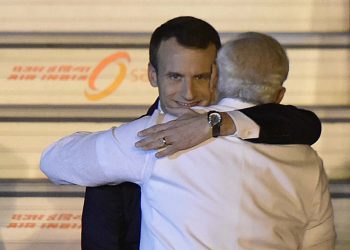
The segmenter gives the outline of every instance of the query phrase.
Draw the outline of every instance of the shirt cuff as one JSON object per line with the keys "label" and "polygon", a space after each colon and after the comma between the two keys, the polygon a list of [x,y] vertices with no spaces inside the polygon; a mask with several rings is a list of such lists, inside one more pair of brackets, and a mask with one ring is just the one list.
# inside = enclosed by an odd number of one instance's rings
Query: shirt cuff
{"label": "shirt cuff", "polygon": [[236,132],[232,135],[234,136],[243,139],[251,139],[258,138],[259,136],[260,130],[260,126],[247,116],[239,111],[230,111],[226,113],[231,117],[231,118],[235,124],[236,128]]}

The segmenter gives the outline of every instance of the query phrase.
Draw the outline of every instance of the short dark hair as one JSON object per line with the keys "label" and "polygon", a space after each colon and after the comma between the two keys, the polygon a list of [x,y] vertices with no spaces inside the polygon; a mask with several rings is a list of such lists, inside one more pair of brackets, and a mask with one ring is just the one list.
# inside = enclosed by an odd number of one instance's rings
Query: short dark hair
{"label": "short dark hair", "polygon": [[210,44],[214,44],[217,50],[221,47],[221,43],[219,35],[215,28],[208,23],[200,19],[194,17],[188,16],[181,16],[172,19],[166,22],[157,28],[152,34],[150,42],[149,53],[149,60],[153,67],[157,68],[158,58],[157,60],[157,55],[161,42],[169,39],[175,37],[179,44],[185,47],[191,48],[206,49]]}

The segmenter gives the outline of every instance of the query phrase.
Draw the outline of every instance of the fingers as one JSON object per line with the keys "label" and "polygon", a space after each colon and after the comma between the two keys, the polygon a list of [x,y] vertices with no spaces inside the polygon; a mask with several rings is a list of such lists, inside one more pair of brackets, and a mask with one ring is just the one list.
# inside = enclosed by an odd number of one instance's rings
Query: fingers
{"label": "fingers", "polygon": [[144,136],[148,136],[150,134],[159,132],[164,124],[160,124],[162,125],[155,125],[151,127],[138,132],[138,134],[137,135],[142,137]]}
{"label": "fingers", "polygon": [[[198,144],[208,138],[205,130],[205,139],[200,139],[204,136],[197,136],[203,134],[202,130],[203,124],[208,127],[206,114],[199,114],[193,111],[187,110],[187,111],[191,111],[176,120],[171,121],[163,124],[159,124],[146,129],[139,132],[137,136],[144,137],[141,140],[135,143],[135,146],[144,150],[153,150],[164,149],[156,154],[157,157],[162,157],[170,155],[182,150],[186,149]],[[165,138],[165,144],[163,139],[163,138]]]}
{"label": "fingers", "polygon": [[138,132],[138,134],[137,135],[141,137],[150,136],[150,135],[158,133],[163,131],[169,128],[170,125],[171,127],[172,122],[171,120],[171,122],[163,123],[164,124],[155,125],[153,126]]}
{"label": "fingers", "polygon": [[162,148],[164,145],[160,139],[156,140],[151,140],[148,138],[144,139],[143,139],[137,142],[136,142],[135,146],[139,148],[143,148],[141,149],[146,150],[158,149]]}
{"label": "fingers", "polygon": [[170,137],[160,136],[162,135],[158,135],[155,137],[156,136],[147,137],[135,143],[135,146],[144,150],[149,150],[160,149],[165,147],[171,145],[171,142]]}
{"label": "fingers", "polygon": [[138,132],[137,136],[143,137],[150,136],[158,133],[166,131],[164,130],[175,129],[181,127],[193,121],[193,119],[196,119],[202,115],[190,109],[185,109],[188,111],[187,112],[180,116],[178,119],[161,124],[155,125],[153,126]]}
{"label": "fingers", "polygon": [[171,146],[169,146],[167,147],[163,150],[162,150],[155,154],[157,155],[154,155],[158,158],[163,158],[161,157],[169,156],[179,151],[175,148],[177,147]]}
{"label": "fingers", "polygon": [[137,142],[136,142],[135,146],[144,150],[153,150],[164,149],[155,154],[156,158],[160,158],[171,155],[179,151],[176,147],[172,145],[168,138],[162,137],[157,138],[159,139],[151,138],[153,139],[147,138],[146,138]]}

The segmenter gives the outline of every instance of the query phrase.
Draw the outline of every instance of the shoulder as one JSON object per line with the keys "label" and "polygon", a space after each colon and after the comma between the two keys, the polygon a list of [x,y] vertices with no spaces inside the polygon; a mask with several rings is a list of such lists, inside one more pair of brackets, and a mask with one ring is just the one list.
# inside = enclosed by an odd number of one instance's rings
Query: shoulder
{"label": "shoulder", "polygon": [[151,116],[144,116],[140,118],[131,122],[123,124],[120,126],[115,128],[114,131],[116,133],[135,133],[137,130],[137,132],[147,127],[149,123],[151,120]]}
{"label": "shoulder", "polygon": [[156,111],[150,116],[144,116],[138,119],[128,123],[126,123],[120,126],[113,129],[113,136],[119,140],[126,140],[135,142],[139,139],[137,135],[138,132],[144,129],[156,124],[157,123],[157,119],[159,115]]}
{"label": "shoulder", "polygon": [[323,167],[322,160],[317,153],[313,148],[307,145],[278,145],[256,144],[247,142],[243,141],[244,147],[247,159],[250,155],[254,156],[252,161],[259,159],[260,162],[268,163],[268,166],[275,167],[280,171],[288,173],[288,175],[294,176],[298,179],[303,179],[317,182],[318,177],[320,172]]}

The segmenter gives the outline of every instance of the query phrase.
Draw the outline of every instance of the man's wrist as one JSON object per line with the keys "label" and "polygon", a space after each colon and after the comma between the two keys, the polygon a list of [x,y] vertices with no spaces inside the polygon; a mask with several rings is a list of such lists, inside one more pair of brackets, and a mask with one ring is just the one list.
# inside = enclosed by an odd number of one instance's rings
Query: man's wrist
{"label": "man's wrist", "polygon": [[220,136],[225,136],[232,135],[236,133],[236,126],[234,122],[230,116],[225,112],[221,112],[222,120]]}
{"label": "man's wrist", "polygon": [[252,139],[257,138],[259,137],[260,129],[259,125],[254,122],[254,120],[253,120],[243,113],[238,110],[234,110],[236,111],[231,111],[227,112],[227,116],[228,114],[232,120],[233,121],[236,128],[236,133],[235,131],[234,136],[245,140],[248,139]]}
{"label": "man's wrist", "polygon": [[212,132],[212,137],[218,137],[220,134],[221,127],[222,121],[222,117],[220,112],[216,111],[209,111],[207,114],[208,122],[211,128]]}

